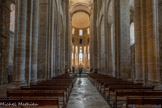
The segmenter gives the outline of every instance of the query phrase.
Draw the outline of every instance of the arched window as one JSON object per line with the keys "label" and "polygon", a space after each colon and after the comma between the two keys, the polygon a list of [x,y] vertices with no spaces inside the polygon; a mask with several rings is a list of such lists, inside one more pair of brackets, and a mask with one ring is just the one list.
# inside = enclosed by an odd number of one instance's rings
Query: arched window
{"label": "arched window", "polygon": [[74,53],[72,53],[72,59],[74,59]]}
{"label": "arched window", "polygon": [[81,28],[79,31],[79,36],[83,36],[83,30]]}
{"label": "arched window", "polygon": [[11,11],[10,14],[10,31],[15,32],[15,4],[13,2],[10,6]]}
{"label": "arched window", "polygon": [[80,47],[79,54],[79,62],[82,62],[83,60],[83,54],[82,47]]}
{"label": "arched window", "polygon": [[130,45],[131,45],[135,44],[135,40],[134,31],[134,22],[132,22],[130,26]]}
{"label": "arched window", "polygon": [[90,33],[90,29],[88,27],[87,32],[88,36]]}
{"label": "arched window", "polygon": [[90,53],[88,53],[88,60],[90,60]]}
{"label": "arched window", "polygon": [[88,60],[90,60],[90,47],[88,45]]}
{"label": "arched window", "polygon": [[73,27],[72,32],[72,34],[75,34],[75,29]]}
{"label": "arched window", "polygon": [[83,60],[83,53],[79,53],[79,62],[82,62]]}
{"label": "arched window", "polygon": [[75,50],[78,51],[78,47],[76,45]]}

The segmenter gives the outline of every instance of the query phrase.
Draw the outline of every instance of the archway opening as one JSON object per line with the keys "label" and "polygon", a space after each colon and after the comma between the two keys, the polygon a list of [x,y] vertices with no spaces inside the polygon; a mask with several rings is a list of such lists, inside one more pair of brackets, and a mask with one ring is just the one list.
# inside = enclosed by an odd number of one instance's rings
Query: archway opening
{"label": "archway opening", "polygon": [[77,72],[79,68],[81,68],[85,71],[82,72],[88,72],[90,68],[90,53],[91,31],[91,24],[90,26],[91,20],[90,9],[90,5],[92,2],[92,0],[69,0],[70,7],[69,9],[71,13],[71,21],[72,29],[71,27],[72,43],[72,50],[71,54],[72,68],[73,70],[75,67],[75,72]]}

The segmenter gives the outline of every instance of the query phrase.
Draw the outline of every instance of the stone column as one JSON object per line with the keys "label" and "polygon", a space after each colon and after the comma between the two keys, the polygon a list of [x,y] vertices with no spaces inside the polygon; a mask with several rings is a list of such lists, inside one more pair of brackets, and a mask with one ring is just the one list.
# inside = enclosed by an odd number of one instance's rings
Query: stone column
{"label": "stone column", "polygon": [[31,64],[31,82],[32,84],[36,84],[37,82],[37,65],[38,51],[38,21],[39,7],[39,0],[33,0],[33,12],[32,27],[32,49]]}
{"label": "stone column", "polygon": [[136,71],[135,78],[135,82],[142,82],[142,44],[140,43],[142,43],[141,39],[142,41],[141,28],[141,13],[140,9],[141,11],[140,2],[142,0],[137,0],[133,1],[135,2],[135,13],[134,15],[135,19],[135,23],[134,21],[135,25],[135,73]]}
{"label": "stone column", "polygon": [[[93,32],[93,28],[92,30],[90,26],[91,35],[90,33],[90,44],[89,42],[90,46],[90,55],[91,53],[90,62],[90,68],[93,68],[94,66],[94,55],[93,50],[94,52],[94,36],[92,32]],[[90,23],[92,27],[93,25],[92,21],[91,23]],[[92,19],[93,17],[93,16],[89,16],[92,17],[91,20],[94,20]]]}
{"label": "stone column", "polygon": [[78,67],[78,46],[75,46],[75,55],[76,53],[75,60],[75,65],[77,69]]}
{"label": "stone column", "polygon": [[111,26],[111,35],[113,39],[113,45],[112,43],[113,47],[112,46],[113,54],[113,59],[112,57],[113,61],[113,69],[112,73],[113,77],[116,77],[116,67],[115,69],[116,66],[115,61],[116,57],[115,59],[116,54],[116,50],[115,45],[116,47],[115,42],[115,30],[118,28],[115,28],[115,17],[116,11],[115,13],[116,6],[115,5],[116,1],[112,1],[112,7],[113,15],[112,13],[113,18],[112,22],[113,24]]}
{"label": "stone column", "polygon": [[104,18],[106,17],[102,17],[100,28],[100,50],[101,48],[100,57],[100,70],[102,74],[105,74],[106,68],[106,57],[105,50],[106,52],[105,45],[105,23]]}
{"label": "stone column", "polygon": [[80,46],[78,46],[77,53],[77,67],[79,67],[79,52]]}
{"label": "stone column", "polygon": [[114,2],[114,6],[113,10],[114,8],[113,12],[115,17],[114,23],[115,23],[114,27],[115,31],[114,29],[115,33],[114,35],[115,39],[115,77],[118,78],[120,77],[120,0],[115,0]]}
{"label": "stone column", "polygon": [[[68,42],[69,40],[68,47],[69,45],[68,50],[69,55],[68,58],[68,66],[69,64],[71,68],[71,63],[72,63],[71,59],[72,61],[70,54],[71,56],[72,50],[72,32],[69,32],[69,31],[72,31],[72,24],[71,20],[72,22],[71,17],[69,10],[68,8],[68,15],[67,13],[68,18],[68,22],[67,27],[69,28],[68,31],[68,33],[65,34],[68,34],[68,39],[69,37]],[[69,1],[68,0],[68,2],[69,2]],[[68,5],[69,7],[69,4]],[[66,35],[66,37],[67,37],[67,36]]]}
{"label": "stone column", "polygon": [[91,56],[89,55],[90,53],[90,48],[91,47],[87,46],[87,67],[90,67],[90,60],[88,56]]}
{"label": "stone column", "polygon": [[62,75],[65,71],[65,43],[64,30],[64,26],[62,17],[61,16],[60,23],[60,72]]}
{"label": "stone column", "polygon": [[[54,21],[55,25],[54,23],[54,49],[53,50],[54,56],[53,60],[54,64],[54,71],[53,69],[54,73],[54,76],[56,76],[56,53],[57,55],[56,50],[57,44],[56,43],[56,39],[57,41],[56,36],[57,38],[56,33],[56,22],[55,21],[57,20]],[[56,14],[55,13],[55,15],[56,15]]]}
{"label": "stone column", "polygon": [[65,67],[66,69],[71,66],[70,65],[69,62],[70,64],[69,60],[70,62],[70,57],[69,57],[72,53],[71,54],[72,50],[71,52],[70,50],[72,46],[71,45],[71,39],[70,41],[71,37],[69,34],[69,32],[71,32],[69,25],[70,20],[69,19],[69,8],[68,10],[69,6],[69,2],[70,1],[66,0],[66,7],[65,8],[66,12],[65,10],[66,16],[66,28],[65,33],[66,31],[65,40],[65,53],[66,51],[65,58],[65,64],[66,66]]}
{"label": "stone column", "polygon": [[55,1],[54,6],[54,68],[55,76],[57,76],[57,38],[58,32],[57,31],[58,27],[57,22],[58,24],[58,16],[57,5]]}
{"label": "stone column", "polygon": [[91,28],[93,28],[93,32],[94,44],[93,43],[94,47],[94,53],[93,51],[94,59],[93,57],[94,61],[94,64],[93,71],[99,67],[97,67],[98,61],[98,56],[97,58],[98,54],[97,44],[98,46],[97,39],[97,29],[96,27],[97,15],[96,11],[97,13],[97,7],[96,9],[97,5],[97,0],[94,0],[94,4],[93,13],[93,18],[94,16],[93,21],[94,19],[93,23],[93,27]]}
{"label": "stone column", "polygon": [[52,78],[54,75],[54,61],[53,63],[54,59],[54,24],[55,26],[54,19],[55,21],[54,14],[54,7],[55,9],[54,5],[54,1],[53,0],[49,0],[48,9],[48,65],[47,63],[48,67],[48,79]]}
{"label": "stone column", "polygon": [[55,40],[54,42],[55,36],[55,4],[56,6],[55,1],[52,1],[52,5],[51,3],[52,7],[52,29],[51,27],[52,31],[51,36],[52,36],[51,41],[51,77],[52,79],[55,75],[55,70],[54,72],[55,68],[55,61],[54,63],[55,57]]}
{"label": "stone column", "polygon": [[106,47],[107,53],[107,57],[108,55],[107,60],[107,67],[108,75],[110,75],[111,77],[112,73],[112,65],[113,67],[112,62],[112,53],[111,55],[112,52],[111,47],[112,49],[111,41],[111,37],[110,24],[108,24],[107,27],[108,31],[107,36],[107,40],[106,38],[107,42],[105,43],[107,43]]}
{"label": "stone column", "polygon": [[79,58],[80,50],[80,46],[78,46],[78,67],[80,63],[79,62]]}
{"label": "stone column", "polygon": [[10,0],[1,0],[0,3],[0,85],[3,84],[7,84],[8,82],[9,66],[9,44],[10,40],[9,42],[10,36]]}
{"label": "stone column", "polygon": [[52,16],[51,11],[52,13],[52,5],[51,7],[52,3],[52,0],[48,0],[48,23],[47,32],[48,30],[47,35],[48,33],[47,38],[47,65],[46,63],[47,67],[47,78],[50,79],[51,73],[51,30],[52,32],[51,28],[52,24],[51,25],[52,21],[52,17],[50,16]]}
{"label": "stone column", "polygon": [[28,4],[27,19],[27,28],[26,43],[26,71],[25,69],[26,73],[25,72],[26,77],[27,85],[30,85],[31,73],[31,56],[32,52],[31,54],[32,50],[31,52],[32,48],[32,21],[33,15],[32,17],[33,13],[32,15],[33,9],[33,0],[28,0]]}
{"label": "stone column", "polygon": [[159,62],[160,72],[161,84],[162,82],[162,4],[161,6],[162,0],[157,0],[159,1],[155,0],[157,3],[158,1],[158,20],[157,20],[159,25],[159,29],[158,27],[159,33]]}
{"label": "stone column", "polygon": [[27,25],[26,27],[27,17],[27,0],[17,0],[16,3],[16,21],[15,26],[16,24],[15,40],[14,57],[14,84],[18,86],[23,85],[26,83],[25,78],[25,63],[26,47],[26,29]]}
{"label": "stone column", "polygon": [[85,67],[87,70],[87,47],[85,45],[84,50],[84,61]]}
{"label": "stone column", "polygon": [[75,55],[76,51],[75,48],[75,44],[73,47],[73,53],[74,51],[73,56],[74,56],[73,61],[73,65],[75,68]]}
{"label": "stone column", "polygon": [[39,80],[45,80],[47,77],[47,51],[48,35],[48,1],[46,0],[39,0],[39,31],[38,35],[39,33],[38,40],[38,77],[37,75],[38,79]]}
{"label": "stone column", "polygon": [[120,48],[119,46],[120,50],[120,77],[125,79],[129,79],[131,76],[131,67],[130,62],[131,64],[130,51],[130,11],[129,0],[120,0]]}
{"label": "stone column", "polygon": [[[84,61],[84,46],[82,46],[82,53],[83,57],[82,60],[82,64],[84,63],[83,59]],[[83,64],[83,69],[84,69],[84,65]]]}
{"label": "stone column", "polygon": [[86,46],[85,51],[85,56],[86,54],[85,59],[85,64],[87,69],[88,67],[88,46]]}
{"label": "stone column", "polygon": [[57,50],[56,49],[57,53],[57,60],[56,58],[57,66],[57,75],[61,74],[59,73],[60,71],[60,59],[61,61],[60,56],[60,34],[59,30],[60,26],[60,22],[59,19],[60,21],[60,16],[58,14],[57,27],[57,48],[56,46]]}
{"label": "stone column", "polygon": [[75,66],[77,69],[77,56],[78,58],[77,53],[77,49],[75,45]]}
{"label": "stone column", "polygon": [[148,48],[147,52],[148,56],[147,54],[148,60],[148,83],[151,85],[159,85],[159,77],[160,75],[158,67],[159,63],[158,65],[158,56],[157,45],[156,43],[158,42],[157,37],[158,37],[157,34],[157,27],[156,23],[157,19],[155,18],[158,17],[154,15],[156,15],[156,10],[157,6],[156,2],[153,2],[153,0],[148,0],[146,3],[145,1],[146,5],[146,11],[147,27],[146,25],[147,29],[146,31],[147,35],[147,48]]}
{"label": "stone column", "polygon": [[141,37],[140,35],[141,39],[141,49],[142,57],[141,55],[142,60],[142,64],[141,69],[142,67],[142,73],[140,74],[141,80],[142,83],[143,81],[145,85],[148,81],[148,74],[147,67],[148,69],[147,60],[148,60],[147,55],[147,39],[146,26],[146,22],[147,24],[146,19],[146,0],[140,0],[140,9],[141,13],[140,11],[141,15],[140,13],[141,17],[140,15],[141,21],[140,27],[141,25],[140,29],[141,27]]}

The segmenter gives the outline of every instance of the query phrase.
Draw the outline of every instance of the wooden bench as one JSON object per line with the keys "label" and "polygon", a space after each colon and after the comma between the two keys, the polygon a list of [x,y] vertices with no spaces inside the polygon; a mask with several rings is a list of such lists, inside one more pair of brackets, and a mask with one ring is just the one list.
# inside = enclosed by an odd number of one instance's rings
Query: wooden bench
{"label": "wooden bench", "polygon": [[153,90],[155,88],[153,87],[146,87],[139,85],[111,85],[113,86],[109,86],[109,88],[105,95],[107,95],[107,100],[110,105],[110,95],[113,94],[113,96],[116,90],[130,90],[137,89],[135,90],[140,89],[138,90],[143,89]]}
{"label": "wooden bench", "polygon": [[116,108],[117,108],[117,104],[118,106],[117,102],[120,101],[126,101],[126,98],[130,96],[155,96],[153,97],[157,96],[161,96],[162,98],[162,91],[145,91],[143,88],[143,90],[129,91],[116,91],[115,93],[115,97],[113,99],[113,107]]}
{"label": "wooden bench", "polygon": [[70,83],[72,86],[72,88],[76,80],[75,81],[70,79],[66,80],[68,79],[62,80],[64,79],[55,79],[53,80],[48,80],[40,82],[42,83],[52,83],[56,82],[61,83]]}
{"label": "wooden bench", "polygon": [[7,97],[11,97],[9,98],[14,97],[24,97],[22,98],[29,97],[50,97],[59,98],[60,105],[64,107],[65,108],[66,106],[66,95],[64,91],[59,91],[49,90],[43,91],[45,90],[9,90],[11,91],[7,91]]}
{"label": "wooden bench", "polygon": [[66,92],[66,99],[68,102],[68,98],[70,94],[68,88],[64,86],[53,86],[55,87],[51,86],[34,86],[30,87],[26,86],[25,87],[21,87],[21,90],[59,90],[57,91],[62,90]]}
{"label": "wooden bench", "polygon": [[45,98],[47,97],[39,98],[35,98],[29,97],[31,98],[0,98],[0,103],[1,103],[0,107],[3,108],[32,108],[30,107],[37,108],[60,108],[59,103],[59,99],[57,98]]}
{"label": "wooden bench", "polygon": [[60,86],[64,86],[68,88],[71,93],[72,89],[72,84],[71,83],[63,82],[58,83],[60,82],[51,82],[53,83],[47,82],[42,82],[44,83],[39,83],[36,85],[32,85],[29,87],[40,86],[56,86],[56,87]]}
{"label": "wooden bench", "polygon": [[[126,99],[126,103],[125,108],[129,108],[130,105],[142,105],[143,107],[144,108],[149,108],[148,104],[149,105],[161,105],[161,108],[162,108],[162,97],[154,96],[156,97],[150,96],[152,97],[146,96],[142,96],[138,97],[139,96],[135,97],[127,97]],[[158,108],[156,106],[153,108]],[[147,105],[147,107],[144,106]]]}
{"label": "wooden bench", "polygon": [[111,82],[113,83],[108,82],[110,83],[106,83],[100,88],[101,90],[99,91],[103,92],[103,94],[104,96],[107,89],[109,90],[109,87],[112,86],[141,86],[142,88],[142,84],[138,83],[140,84],[136,84],[128,82]]}
{"label": "wooden bench", "polygon": [[[7,91],[7,97],[9,98],[3,99],[7,102],[11,101],[13,98],[15,101],[18,100],[18,102],[21,102],[28,99],[28,100],[31,99],[35,99],[34,103],[38,101],[38,103],[42,100],[44,99],[45,101],[44,100],[45,104],[49,105],[44,107],[49,108],[50,108],[50,102],[51,102],[50,99],[56,100],[57,98],[57,108],[60,107],[59,105],[59,101],[60,101],[64,108],[65,108],[69,97],[72,90],[73,85],[76,80],[77,76],[78,75],[74,74],[72,76],[68,74],[65,74],[58,76],[52,79],[43,81],[38,83],[35,85],[21,87],[19,90],[11,90]],[[38,108],[42,108],[45,106],[38,106]],[[52,105],[56,103],[53,100],[53,104],[51,104]],[[52,106],[51,108],[56,108]],[[42,103],[42,104],[39,105],[43,105],[43,101]],[[20,107],[23,108],[27,108],[25,107]],[[34,100],[30,100],[32,101]]]}

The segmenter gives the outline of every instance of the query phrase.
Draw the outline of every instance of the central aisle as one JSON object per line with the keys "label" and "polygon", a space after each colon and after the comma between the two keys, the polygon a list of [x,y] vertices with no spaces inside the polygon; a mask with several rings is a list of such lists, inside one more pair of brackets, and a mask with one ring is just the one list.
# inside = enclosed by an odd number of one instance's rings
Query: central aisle
{"label": "central aisle", "polygon": [[104,99],[101,95],[97,90],[95,86],[93,86],[93,85],[89,80],[88,78],[78,78],[75,84],[72,92],[69,99],[68,103],[67,108],[111,108]]}

